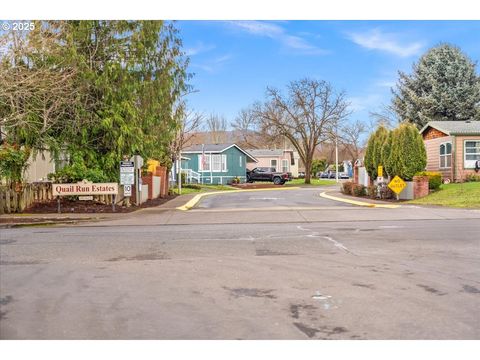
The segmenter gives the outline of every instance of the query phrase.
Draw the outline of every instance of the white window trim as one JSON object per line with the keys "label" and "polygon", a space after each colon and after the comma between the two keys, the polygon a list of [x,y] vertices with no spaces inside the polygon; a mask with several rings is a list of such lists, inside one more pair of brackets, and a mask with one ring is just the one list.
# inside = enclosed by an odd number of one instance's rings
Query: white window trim
{"label": "white window trim", "polygon": [[[203,170],[202,157],[202,153],[200,153],[198,159],[199,162],[198,167],[198,172],[201,173],[224,173],[228,172],[228,165],[227,156],[226,154],[216,153],[205,153],[205,155],[208,159],[209,165],[210,163],[210,169],[212,170]],[[220,161],[220,170],[218,171],[214,170],[213,167],[213,162],[212,155],[219,155],[221,160]],[[226,169],[222,170],[224,164]]]}
{"label": "white window trim", "polygon": [[[278,159],[270,159],[270,168],[275,168],[276,172],[278,169]],[[276,162],[276,165],[275,166],[271,163],[274,161]]]}
{"label": "white window trim", "polygon": [[282,158],[281,163],[282,172],[284,172],[284,166],[285,168],[284,163],[286,163],[287,164],[286,169],[288,170],[285,170],[287,173],[290,169],[289,168],[289,160],[287,159],[283,159]]}
{"label": "white window trim", "polygon": [[[453,148],[451,140],[440,144],[439,145],[439,169],[451,169],[452,167],[452,161],[453,157],[452,156]],[[445,164],[447,163],[446,160],[446,159],[448,155],[450,155],[450,159],[451,159],[449,168],[448,166],[442,167],[441,165],[441,158],[444,157],[445,157]],[[443,155],[441,155],[440,151],[440,147],[443,145],[445,145],[445,154]],[[450,144],[451,146],[451,150],[450,154],[448,154],[446,152],[447,148],[447,144]]]}
{"label": "white window trim", "polygon": [[[466,157],[467,156],[466,149],[466,142],[480,142],[480,140],[474,139],[466,139],[465,141],[464,139],[463,150],[463,161],[464,161],[463,165],[464,169],[473,169],[475,168],[475,164],[477,160],[467,160]],[[471,155],[480,155],[480,153],[474,153],[472,154],[468,154]]]}

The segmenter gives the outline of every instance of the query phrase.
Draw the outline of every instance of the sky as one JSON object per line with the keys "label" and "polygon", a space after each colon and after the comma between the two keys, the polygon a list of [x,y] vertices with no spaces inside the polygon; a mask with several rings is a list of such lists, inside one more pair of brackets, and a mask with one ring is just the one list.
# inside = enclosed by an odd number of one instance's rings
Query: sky
{"label": "sky", "polygon": [[229,124],[233,121],[240,110],[259,100],[264,100],[267,86],[284,89],[289,82],[307,77],[330,82],[337,91],[345,91],[351,106],[350,120],[370,121],[370,112],[379,112],[391,99],[391,91],[398,79],[398,71],[411,72],[413,63],[430,48],[445,42],[458,46],[474,62],[480,61],[480,21],[295,21],[177,21],[176,25],[183,40],[184,50],[190,59],[189,71],[195,75],[190,82],[196,91],[187,98],[190,108],[208,115],[213,113],[225,116]]}

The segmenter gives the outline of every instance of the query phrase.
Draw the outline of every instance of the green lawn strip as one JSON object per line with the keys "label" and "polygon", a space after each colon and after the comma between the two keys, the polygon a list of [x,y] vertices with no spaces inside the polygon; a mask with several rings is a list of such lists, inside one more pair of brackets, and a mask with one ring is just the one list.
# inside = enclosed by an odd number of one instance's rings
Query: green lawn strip
{"label": "green lawn strip", "polygon": [[440,190],[433,193],[423,198],[409,201],[406,203],[422,205],[435,205],[464,208],[480,208],[480,182],[467,182],[469,183],[447,184],[441,185]]}
{"label": "green lawn strip", "polygon": [[315,179],[311,179],[311,184],[305,184],[305,180],[303,179],[294,179],[285,183],[285,186],[318,186],[335,185],[336,181],[335,180]]}
{"label": "green lawn strip", "polygon": [[[226,191],[235,190],[235,188],[230,186],[224,185],[200,185],[199,184],[200,188],[196,188],[190,187],[186,186],[183,186],[181,192],[182,195],[194,193],[198,193],[212,191]],[[172,189],[175,194],[178,194],[178,188],[176,187]]]}

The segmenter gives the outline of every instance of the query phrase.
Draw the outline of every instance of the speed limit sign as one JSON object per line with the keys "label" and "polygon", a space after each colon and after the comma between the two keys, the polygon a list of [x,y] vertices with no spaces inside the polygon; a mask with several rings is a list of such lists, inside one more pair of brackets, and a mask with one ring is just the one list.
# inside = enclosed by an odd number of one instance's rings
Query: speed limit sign
{"label": "speed limit sign", "polygon": [[123,185],[124,187],[124,196],[131,196],[132,194],[132,185]]}

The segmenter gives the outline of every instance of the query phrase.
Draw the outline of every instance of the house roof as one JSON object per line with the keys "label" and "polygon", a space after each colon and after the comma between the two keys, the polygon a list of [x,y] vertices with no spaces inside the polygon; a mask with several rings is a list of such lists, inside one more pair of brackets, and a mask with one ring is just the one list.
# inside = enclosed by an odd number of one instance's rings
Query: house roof
{"label": "house roof", "polygon": [[236,147],[240,151],[246,155],[250,160],[254,162],[259,162],[256,158],[246,151],[241,148],[237,145],[233,143],[225,143],[221,144],[209,144],[197,145],[193,145],[182,150],[182,153],[200,153],[203,151],[207,153],[221,153],[232,147]]}
{"label": "house roof", "polygon": [[426,124],[420,131],[421,135],[430,127],[440,131],[448,135],[480,135],[480,121],[431,121]]}
{"label": "house roof", "polygon": [[248,152],[254,156],[259,157],[268,157],[272,156],[273,157],[278,156],[282,156],[284,152],[284,150],[280,150],[262,149],[249,149]]}

